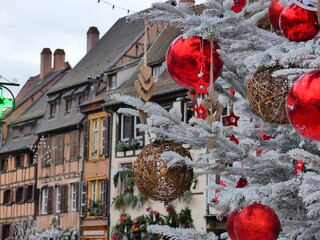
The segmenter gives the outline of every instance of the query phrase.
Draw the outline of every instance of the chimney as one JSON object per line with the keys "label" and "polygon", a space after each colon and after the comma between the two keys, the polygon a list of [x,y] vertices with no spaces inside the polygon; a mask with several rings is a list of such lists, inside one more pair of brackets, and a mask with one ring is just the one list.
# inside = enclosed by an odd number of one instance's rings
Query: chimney
{"label": "chimney", "polygon": [[88,53],[99,40],[99,34],[100,34],[98,29],[96,29],[98,28],[97,27],[93,27],[93,26],[89,28],[87,32],[87,51]]}
{"label": "chimney", "polygon": [[190,8],[195,6],[195,0],[180,0],[180,3],[184,3],[185,4],[189,7],[190,7]]}
{"label": "chimney", "polygon": [[61,69],[65,67],[65,53],[63,49],[56,49],[54,53],[54,70]]}
{"label": "chimney", "polygon": [[50,49],[51,48],[44,48],[41,53],[40,73],[40,79],[43,79],[52,69],[52,53]]}

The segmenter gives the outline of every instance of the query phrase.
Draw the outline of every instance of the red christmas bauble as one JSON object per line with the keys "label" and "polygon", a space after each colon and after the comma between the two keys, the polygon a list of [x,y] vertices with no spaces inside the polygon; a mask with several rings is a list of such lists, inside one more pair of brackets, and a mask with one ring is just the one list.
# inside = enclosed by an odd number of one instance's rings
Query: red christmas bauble
{"label": "red christmas bauble", "polygon": [[281,5],[280,0],[273,0],[270,5],[268,10],[268,14],[270,22],[276,29],[280,30],[279,21],[280,15],[285,7],[286,6]]}
{"label": "red christmas bauble", "polygon": [[234,0],[234,2],[231,8],[231,10],[235,12],[235,13],[239,13],[246,5],[247,1],[246,3],[246,0]]}
{"label": "red christmas bauble", "polygon": [[286,107],[287,115],[291,124],[296,131],[298,133],[311,140],[320,141],[320,79],[320,70],[316,70],[308,73],[300,77],[293,85],[289,91],[287,97]]}
{"label": "red christmas bauble", "polygon": [[245,188],[243,187],[247,186],[248,182],[246,178],[241,177],[238,181],[236,187],[237,188]]}
{"label": "red christmas bauble", "polygon": [[233,240],[238,240],[238,239],[234,231],[234,221],[236,217],[239,212],[238,210],[234,210],[230,215],[227,220],[226,227],[226,229],[230,238]]}
{"label": "red christmas bauble", "polygon": [[[208,40],[204,40],[200,37],[193,37],[186,39],[185,40],[182,35],[172,42],[167,52],[166,59],[167,68],[170,75],[178,84],[190,89],[194,89],[195,88],[194,84],[198,82],[202,78],[205,82],[210,83],[210,68],[211,56],[210,52],[211,46],[210,42]],[[223,66],[223,61],[218,57],[220,56],[216,50],[221,48],[219,46],[215,41],[213,50],[212,48],[213,66],[213,77],[215,81],[220,74]]]}
{"label": "red christmas bauble", "polygon": [[269,207],[265,205],[257,203],[249,205],[244,208],[239,212],[234,221],[234,230],[238,240],[276,240],[280,232],[281,228],[279,219],[276,213]]}
{"label": "red christmas bauble", "polygon": [[317,12],[305,9],[295,4],[291,4],[285,8],[282,12],[280,16],[280,28],[285,37],[292,41],[305,41],[313,39],[317,34],[319,30],[319,25],[317,21]]}

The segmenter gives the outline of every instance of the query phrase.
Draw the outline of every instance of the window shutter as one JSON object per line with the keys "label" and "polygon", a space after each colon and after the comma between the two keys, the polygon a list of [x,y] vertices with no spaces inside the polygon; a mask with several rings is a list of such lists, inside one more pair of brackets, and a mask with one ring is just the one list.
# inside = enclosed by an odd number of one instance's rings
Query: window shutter
{"label": "window shutter", "polygon": [[104,188],[105,186],[104,192],[103,207],[103,216],[107,216],[108,210],[108,179],[104,179],[103,182],[104,180]]}
{"label": "window shutter", "polygon": [[68,185],[66,184],[67,185],[62,185],[61,188],[61,212],[67,212],[68,210]]}
{"label": "window shutter", "polygon": [[15,202],[14,199],[15,201],[15,189],[11,188],[10,193],[10,199],[9,203],[11,204]]}
{"label": "window shutter", "polygon": [[89,143],[89,125],[90,121],[86,119],[86,120],[83,121],[83,156],[84,160],[87,160],[88,159]]}
{"label": "window shutter", "polygon": [[111,120],[110,122],[110,117],[109,115],[107,116],[103,119],[105,128],[104,133],[103,132],[105,141],[103,144],[104,144],[104,151],[103,155],[105,156],[109,156],[109,149],[110,145],[109,142],[110,136],[111,130],[110,132],[111,126],[110,127]]}
{"label": "window shutter", "polygon": [[79,185],[80,187],[79,182],[77,182],[76,184],[75,182],[76,194],[76,210],[79,211],[79,200],[80,202],[79,195]]}
{"label": "window shutter", "polygon": [[87,213],[87,186],[88,182],[86,181],[82,181],[81,186],[81,214],[80,212],[81,216],[82,217],[86,217]]}
{"label": "window shutter", "polygon": [[0,239],[4,238],[3,237],[3,226],[4,225],[0,224]]}
{"label": "window shutter", "polygon": [[48,188],[48,198],[47,209],[47,213],[49,214],[53,212],[53,188],[52,186]]}
{"label": "window shutter", "polygon": [[70,152],[70,158],[73,160],[78,160],[79,158],[79,153],[78,155],[79,149],[79,131],[77,130],[72,132],[71,131],[71,135],[70,138],[71,136],[70,143],[71,141]]}
{"label": "window shutter", "polygon": [[18,203],[20,201],[16,198],[18,198],[18,188],[15,188],[11,190],[15,192],[15,197],[14,195],[15,199],[14,197],[14,202]]}
{"label": "window shutter", "polygon": [[57,164],[58,163],[63,163],[64,157],[64,134],[60,134],[62,135],[57,135],[56,138],[56,145],[57,147],[55,151],[56,151],[56,160],[55,158]]}
{"label": "window shutter", "polygon": [[8,167],[8,158],[5,158],[4,163],[4,168],[2,168],[6,171]]}

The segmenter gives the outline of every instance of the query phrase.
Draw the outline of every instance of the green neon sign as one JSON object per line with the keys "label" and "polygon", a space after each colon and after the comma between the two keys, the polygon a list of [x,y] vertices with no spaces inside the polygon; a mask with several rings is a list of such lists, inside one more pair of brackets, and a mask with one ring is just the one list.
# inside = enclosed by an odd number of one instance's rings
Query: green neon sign
{"label": "green neon sign", "polygon": [[8,98],[4,98],[3,95],[3,90],[0,86],[0,118],[2,118],[2,115],[4,110],[9,108],[13,108],[13,103],[14,103],[13,99]]}

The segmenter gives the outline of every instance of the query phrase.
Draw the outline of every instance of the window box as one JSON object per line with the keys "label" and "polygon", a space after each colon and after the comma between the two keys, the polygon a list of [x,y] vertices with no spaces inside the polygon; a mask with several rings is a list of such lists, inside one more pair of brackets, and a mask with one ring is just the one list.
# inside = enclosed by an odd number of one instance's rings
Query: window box
{"label": "window box", "polygon": [[136,150],[140,149],[141,145],[142,144],[138,141],[132,141],[130,142],[120,142],[117,144],[116,145],[116,151],[119,152],[124,152],[132,150]]}

